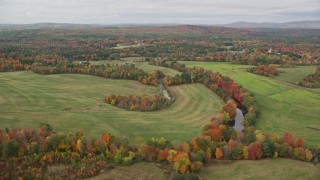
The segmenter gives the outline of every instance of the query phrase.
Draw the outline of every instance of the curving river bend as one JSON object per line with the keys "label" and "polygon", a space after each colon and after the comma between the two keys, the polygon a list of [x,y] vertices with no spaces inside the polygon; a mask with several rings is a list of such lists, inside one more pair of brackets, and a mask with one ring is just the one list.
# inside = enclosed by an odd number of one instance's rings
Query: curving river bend
{"label": "curving river bend", "polygon": [[244,125],[243,127],[242,123],[244,119],[243,113],[241,109],[237,108],[236,111],[235,122],[234,127],[233,125],[234,130],[238,131],[242,131],[244,129]]}

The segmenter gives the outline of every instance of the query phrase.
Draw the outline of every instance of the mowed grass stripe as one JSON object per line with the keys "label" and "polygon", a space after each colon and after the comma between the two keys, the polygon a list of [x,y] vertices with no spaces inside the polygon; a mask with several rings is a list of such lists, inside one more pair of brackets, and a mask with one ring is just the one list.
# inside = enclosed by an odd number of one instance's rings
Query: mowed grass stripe
{"label": "mowed grass stripe", "polygon": [[292,83],[296,83],[301,81],[308,75],[315,72],[316,70],[316,66],[297,66],[294,68],[276,68],[281,72],[278,77],[277,75],[275,78],[282,81]]}
{"label": "mowed grass stripe", "polygon": [[305,162],[289,159],[265,159],[263,160],[245,160],[237,161],[230,163],[221,164],[217,163],[210,166],[206,168],[201,172],[201,176],[205,179],[209,180],[212,179],[222,180],[227,179],[253,179],[269,180],[280,179],[303,179],[318,180],[320,176],[320,166],[311,163]]}
{"label": "mowed grass stripe", "polygon": [[[177,88],[177,92],[173,91],[178,95],[178,101],[174,104],[178,106],[178,109],[176,109],[176,112],[182,112],[180,113],[174,113],[174,118],[179,119],[183,119],[186,121],[197,124],[199,119],[198,117],[201,117],[202,113],[205,113],[208,109],[217,110],[212,112],[212,116],[208,117],[209,118],[213,117],[217,112],[217,111],[221,109],[214,107],[215,104],[211,102],[203,100],[206,98],[210,98],[211,95],[216,96],[215,94],[211,94],[209,95],[198,90],[201,88],[207,88],[200,84],[194,84],[192,85],[183,85],[187,88],[179,88],[179,86],[175,86],[174,88]],[[183,98],[188,96],[190,94],[195,94],[195,96],[191,97],[187,98],[189,99]],[[190,111],[185,111],[188,109],[193,109],[192,113],[188,112]],[[217,106],[221,108],[222,107],[217,104]],[[207,123],[210,121],[206,121],[203,123]],[[214,97],[218,99],[220,97]],[[222,101],[218,102],[218,103],[222,103]]]}
{"label": "mowed grass stripe", "polygon": [[[104,96],[113,94],[120,95],[150,95],[160,92],[156,87],[143,85],[135,81],[123,80],[114,80],[84,75],[77,75],[71,74],[43,76],[29,72],[14,72],[12,73],[0,73],[0,97],[1,101],[0,118],[0,127],[37,127],[41,123],[47,123],[52,124],[57,131],[63,131],[67,132],[81,130],[88,136],[97,137],[103,133],[108,132],[120,136],[127,136],[132,142],[137,135],[147,138],[164,136],[176,143],[193,138],[201,134],[201,128],[204,124],[209,123],[211,118],[222,108],[223,101],[217,96],[204,86],[200,84],[193,84],[170,87],[173,91],[177,93],[177,101],[168,108],[160,111],[152,112],[135,112],[124,110],[102,102]],[[72,111],[64,111],[64,107],[72,107]]]}

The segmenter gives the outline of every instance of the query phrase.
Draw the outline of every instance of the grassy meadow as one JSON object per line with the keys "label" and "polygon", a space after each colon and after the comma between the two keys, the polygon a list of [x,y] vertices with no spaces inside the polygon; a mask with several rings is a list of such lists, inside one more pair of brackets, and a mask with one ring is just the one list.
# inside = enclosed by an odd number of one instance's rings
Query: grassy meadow
{"label": "grassy meadow", "polygon": [[[307,147],[315,147],[320,144],[320,123],[319,119],[320,115],[320,95],[318,90],[312,90],[291,84],[286,83],[275,78],[272,78],[261,76],[246,72],[246,68],[251,67],[246,65],[238,65],[227,63],[197,62],[181,62],[190,67],[196,66],[205,68],[222,74],[228,76],[244,87],[252,92],[255,96],[261,113],[255,127],[269,133],[276,133],[280,135],[287,131],[292,133],[296,138],[300,137],[304,139]],[[290,81],[295,78],[292,78],[287,81]],[[305,68],[305,70],[310,68],[311,67]]]}
{"label": "grassy meadow", "polygon": [[320,166],[305,162],[295,160],[287,159],[265,159],[263,160],[244,160],[232,162],[233,163],[219,164],[217,163],[205,168],[201,173],[201,175],[205,180],[209,180],[213,179],[218,180],[231,179],[238,180],[242,179],[251,180],[257,179],[264,180],[281,180],[286,179],[295,180],[302,179],[317,180],[320,176]]}
{"label": "grassy meadow", "polygon": [[[289,159],[284,159],[280,158],[280,159],[247,160],[235,161],[215,161],[211,163],[201,171],[200,176],[205,180],[216,180],[233,179],[238,180],[247,179],[252,180],[256,179],[267,180],[278,180],[289,179],[296,180],[304,179],[317,180],[320,176],[320,166],[311,163],[305,162]],[[130,166],[123,166],[117,167],[105,173],[99,175],[90,179],[94,180],[103,179],[120,179],[124,180],[139,179],[147,179],[164,180],[168,179],[169,174],[166,174],[166,171],[162,168],[153,163],[137,163]]]}
{"label": "grassy meadow", "polygon": [[[193,137],[200,135],[202,126],[210,121],[210,120],[222,107],[223,101],[204,86],[200,84],[184,85],[171,87],[172,92],[176,93],[177,99],[168,109],[154,112],[134,112],[121,109],[101,102],[105,96],[114,94],[119,95],[146,95],[158,93],[158,88],[150,86],[143,85],[136,81],[124,80],[114,80],[91,76],[70,74],[56,75],[40,75],[25,71],[26,72],[14,72],[0,73],[0,127],[37,127],[42,123],[49,123],[58,131],[70,132],[71,131],[83,130],[86,135],[93,137],[100,136],[102,133],[109,132],[118,136],[125,136],[132,140],[139,136],[147,138],[164,136],[175,143],[185,140],[189,140]],[[65,107],[71,107],[71,110],[65,112]]]}
{"label": "grassy meadow", "polygon": [[276,68],[282,73],[279,73],[279,76],[276,76],[275,79],[280,80],[286,82],[292,83],[296,83],[300,82],[308,75],[315,72],[316,70],[316,66],[297,66],[294,68]]}
{"label": "grassy meadow", "polygon": [[159,167],[156,164],[152,163],[148,163],[143,162],[139,163],[136,163],[130,166],[119,166],[111,170],[106,173],[104,173],[92,178],[89,179],[92,180],[99,180],[103,179],[110,180],[116,179],[123,180],[130,180],[134,179],[139,180],[164,180],[168,179],[168,175],[164,169]]}
{"label": "grassy meadow", "polygon": [[[132,142],[138,135],[147,138],[163,136],[176,143],[193,138],[201,134],[201,127],[209,121],[222,107],[223,101],[204,86],[200,84],[183,85],[170,87],[171,91],[177,96],[177,100],[167,109],[154,112],[132,112],[109,105],[102,102],[104,96],[113,94],[122,95],[148,95],[158,93],[158,88],[141,84],[135,81],[125,80],[114,80],[91,76],[70,74],[50,75],[41,75],[26,71],[24,72],[14,72],[0,73],[0,127],[37,127],[42,123],[49,123],[58,131],[67,132],[81,130],[88,136],[96,137],[107,131],[118,136],[127,136]],[[312,90],[291,84],[316,67],[303,67],[296,69],[285,69],[286,72],[275,78],[264,77],[249,73],[245,71],[249,66],[225,63],[183,62],[189,66],[203,67],[230,77],[253,93],[257,100],[261,113],[256,127],[266,132],[282,134],[288,130],[296,136],[304,138],[306,146],[314,147],[320,144],[320,131],[314,130],[307,127],[320,129],[320,94],[318,89]],[[320,175],[320,167],[309,163],[287,159],[264,159],[266,160],[250,161],[244,160],[231,163],[214,163],[204,168],[200,175],[205,179],[317,179]],[[130,166],[118,166],[91,179],[167,179],[168,175],[163,168],[159,167],[155,164],[143,163],[137,163]],[[169,69],[150,65],[146,62],[135,62],[136,66],[149,72],[159,69],[168,75],[173,76],[179,72]],[[96,61],[91,64],[121,63],[126,61]],[[71,110],[66,111],[65,108],[70,106]]]}

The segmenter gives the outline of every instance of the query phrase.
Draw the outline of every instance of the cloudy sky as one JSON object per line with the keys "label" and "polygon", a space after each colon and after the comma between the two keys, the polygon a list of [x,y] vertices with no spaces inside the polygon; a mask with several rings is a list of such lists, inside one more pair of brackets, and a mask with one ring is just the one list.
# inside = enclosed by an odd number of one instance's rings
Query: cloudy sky
{"label": "cloudy sky", "polygon": [[153,23],[157,24],[162,23],[197,24],[218,24],[229,23],[239,21],[262,22],[282,22],[308,20],[320,20],[320,0],[269,0],[265,1],[259,0],[168,0],[0,0],[0,24],[15,24],[38,23],[42,22],[65,23],[100,24],[144,23]]}

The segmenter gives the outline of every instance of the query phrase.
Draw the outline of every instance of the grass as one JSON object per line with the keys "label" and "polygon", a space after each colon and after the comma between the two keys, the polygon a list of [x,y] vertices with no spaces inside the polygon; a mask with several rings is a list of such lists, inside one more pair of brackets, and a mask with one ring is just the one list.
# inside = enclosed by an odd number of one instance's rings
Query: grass
{"label": "grass", "polygon": [[[176,143],[190,139],[200,134],[200,128],[210,120],[221,108],[223,104],[222,100],[201,84],[174,86],[170,88],[177,96],[177,101],[167,109],[155,112],[131,112],[102,103],[103,96],[114,94],[134,94],[138,95],[151,94],[158,92],[157,88],[150,86],[146,86],[134,81],[122,80],[113,80],[90,76],[65,74],[44,76],[28,72],[12,72],[8,73],[0,73],[0,127],[37,127],[41,123],[51,123],[57,131],[63,131],[67,132],[81,130],[92,137],[96,137],[105,132],[109,132],[113,134],[127,136],[132,141],[137,135],[147,138],[164,136]],[[248,73],[244,71],[248,66],[234,65],[226,63],[212,63],[184,62],[189,66],[200,66],[219,72],[232,78],[255,94],[261,111],[261,115],[257,124],[258,128],[268,132],[281,134],[286,131],[290,131],[297,137],[303,137],[307,146],[315,146],[319,143],[320,131],[315,131],[305,126],[320,128],[319,116],[320,98],[317,92],[282,82],[286,80],[263,77]],[[206,179],[319,179],[319,167],[312,164],[288,159],[268,159],[256,161],[238,161],[231,164],[209,166],[200,174]],[[94,179],[167,179],[165,171],[154,164],[144,163],[138,163],[129,167],[121,166],[93,178]],[[166,74],[174,76],[178,72],[164,68],[151,66],[144,62],[136,62],[136,66],[149,71],[160,69],[164,70]],[[64,111],[64,107],[72,107],[72,111]],[[96,63],[106,63],[104,60]]]}
{"label": "grass", "polygon": [[273,78],[265,77],[246,72],[245,69],[251,66],[241,65],[236,65],[228,63],[196,62],[181,62],[190,67],[194,66],[203,67],[230,77],[254,94],[258,104],[261,113],[255,128],[261,129],[265,132],[270,133],[276,133],[280,135],[286,132],[291,132],[296,138],[300,137],[304,139],[307,147],[315,147],[320,144],[320,131],[308,128],[309,127],[320,129],[320,123],[319,119],[320,115],[320,98],[319,91],[309,90],[309,89],[286,83]]}
{"label": "grass", "polygon": [[281,72],[278,77],[277,75],[275,78],[282,81],[286,82],[293,83],[301,82],[304,78],[305,77],[310,74],[315,72],[316,68],[316,66],[297,66],[294,68],[276,68]]}
{"label": "grass", "polygon": [[[94,137],[100,136],[102,133],[109,132],[115,135],[122,135],[127,137],[131,140],[138,136],[147,138],[163,136],[176,143],[193,138],[201,134],[201,128],[204,124],[209,123],[210,119],[222,108],[223,101],[204,86],[200,84],[184,85],[171,87],[171,89],[177,96],[177,100],[167,109],[154,112],[132,112],[109,105],[102,102],[103,98],[107,95],[118,94],[122,95],[135,94],[135,95],[154,94],[160,91],[155,87],[143,85],[135,81],[106,79],[92,76],[67,74],[63,75],[49,75],[47,76],[35,74],[31,72],[11,72],[7,73],[0,73],[0,127],[38,127],[40,123],[49,123],[58,131],[70,132],[71,131],[83,130],[85,134]],[[72,107],[72,111],[65,111],[64,107]]]}
{"label": "grass", "polygon": [[230,164],[216,165],[212,165],[206,168],[201,172],[201,176],[206,180],[215,179],[217,180],[222,179],[244,179],[251,180],[258,179],[262,180],[289,179],[293,180],[298,179],[303,179],[318,180],[320,176],[320,165],[316,166],[311,163],[288,159],[266,159],[264,160],[253,160],[255,161],[245,160],[237,161]]}
{"label": "grass", "polygon": [[108,179],[130,180],[134,179],[139,180],[164,180],[168,179],[165,170],[156,166],[156,164],[152,163],[136,163],[131,166],[120,166],[113,169],[105,173],[99,175],[89,179],[93,180]]}

